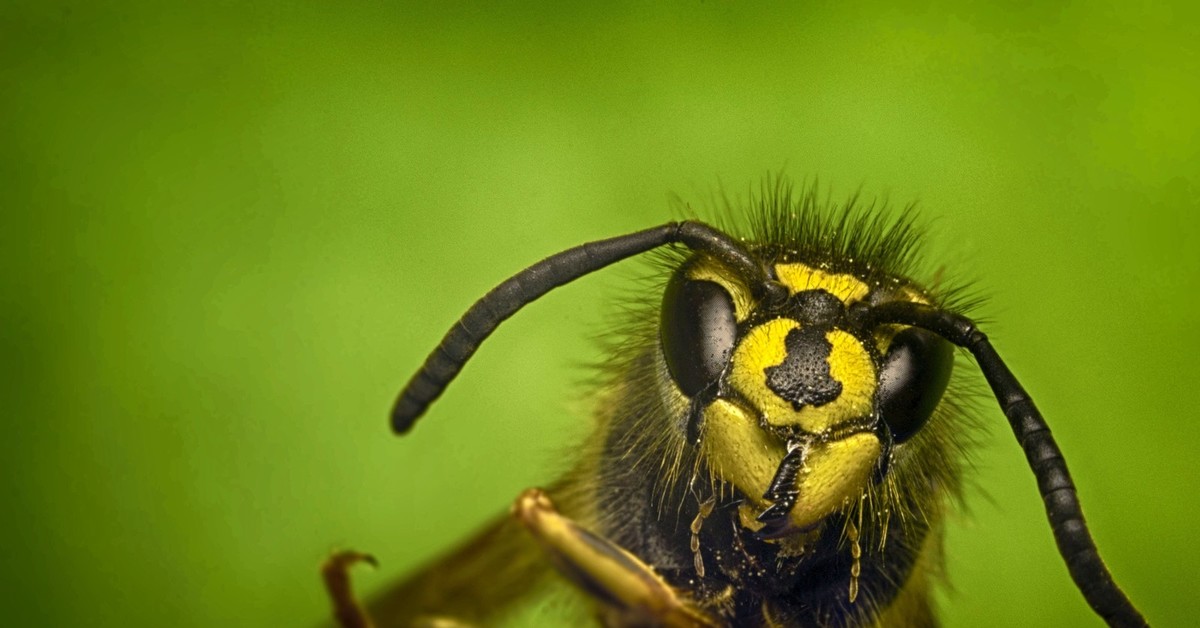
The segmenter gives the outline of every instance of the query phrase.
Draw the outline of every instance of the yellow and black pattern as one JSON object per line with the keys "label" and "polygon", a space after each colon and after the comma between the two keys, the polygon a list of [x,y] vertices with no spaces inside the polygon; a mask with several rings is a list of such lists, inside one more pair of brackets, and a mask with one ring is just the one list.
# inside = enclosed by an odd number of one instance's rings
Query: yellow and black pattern
{"label": "yellow and black pattern", "polygon": [[[1091,539],[1063,459],[1040,413],[989,341],[968,317],[957,290],[916,280],[918,233],[909,208],[899,213],[856,205],[822,206],[811,188],[797,196],[779,179],[747,207],[728,208],[724,229],[689,220],[585,244],[551,256],[505,281],[467,311],[404,389],[393,410],[393,429],[406,433],[492,331],[517,310],[558,286],[628,257],[671,244],[687,247],[666,259],[662,302],[636,307],[611,344],[595,412],[596,423],[574,469],[548,490],[531,489],[516,499],[514,515],[378,600],[372,609],[390,625],[492,624],[519,599],[554,583],[570,582],[585,598],[585,612],[607,626],[923,626],[937,623],[931,597],[942,571],[942,529],[946,511],[958,496],[975,422],[968,411],[974,385],[955,364],[954,346],[968,350],[991,388],[1033,468],[1060,551],[1089,605],[1111,624],[1144,626],[1144,620],[1112,580]],[[342,579],[345,561],[334,561],[327,573],[343,625],[369,625]]]}
{"label": "yellow and black pattern", "polygon": [[[748,208],[730,208],[728,223],[750,222],[749,231],[725,224],[726,231],[743,234],[785,287],[795,310],[777,309],[766,317],[741,280],[704,253],[671,261],[666,267],[680,268],[688,280],[715,282],[729,295],[739,332],[720,383],[725,389],[699,408],[680,392],[655,338],[666,319],[648,307],[640,325],[619,351],[610,386],[623,394],[603,397],[605,418],[593,440],[605,442],[597,486],[599,529],[674,580],[719,598],[712,612],[739,625],[857,625],[883,619],[891,625],[910,625],[932,615],[928,595],[940,572],[941,522],[948,500],[958,496],[964,452],[971,443],[975,422],[959,403],[976,384],[955,380],[922,429],[901,445],[881,435],[876,399],[882,362],[896,327],[858,334],[842,319],[852,305],[882,294],[924,303],[947,303],[947,296],[930,294],[911,279],[917,235],[907,212],[884,219],[851,203],[841,207],[821,207],[811,192],[793,200],[787,187],[773,187]],[[773,503],[765,497],[791,447],[804,447],[804,461],[789,489],[798,496],[785,519],[766,536],[759,518]],[[679,535],[709,495],[719,504],[703,523],[699,553],[707,574],[697,579],[692,553]],[[689,411],[698,415],[694,448],[687,428]],[[737,583],[738,595],[721,597],[727,583]]]}

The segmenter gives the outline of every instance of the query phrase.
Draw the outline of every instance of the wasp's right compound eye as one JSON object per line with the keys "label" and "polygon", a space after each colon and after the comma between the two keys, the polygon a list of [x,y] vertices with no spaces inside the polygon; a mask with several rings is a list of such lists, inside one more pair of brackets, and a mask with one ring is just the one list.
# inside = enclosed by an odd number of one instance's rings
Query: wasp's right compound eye
{"label": "wasp's right compound eye", "polygon": [[737,338],[737,325],[732,297],[721,285],[710,281],[687,279],[682,272],[676,272],[665,290],[661,315],[661,341],[666,363],[675,382],[687,397],[694,397],[703,389],[716,383],[729,360]]}

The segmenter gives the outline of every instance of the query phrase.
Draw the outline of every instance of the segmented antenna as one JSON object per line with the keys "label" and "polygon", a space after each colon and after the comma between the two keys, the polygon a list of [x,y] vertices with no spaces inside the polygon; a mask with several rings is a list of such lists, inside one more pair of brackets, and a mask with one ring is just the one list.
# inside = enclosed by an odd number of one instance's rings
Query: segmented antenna
{"label": "segmented antenna", "polygon": [[786,299],[786,288],[771,280],[769,273],[742,244],[720,231],[698,221],[671,223],[625,235],[584,244],[551,256],[525,269],[498,285],[474,304],[450,330],[401,392],[393,408],[391,420],[394,431],[401,434],[408,432],[416,421],[441,394],[483,342],[500,324],[524,306],[555,288],[614,263],[664,245],[679,244],[714,255],[742,277],[756,298],[772,301]]}
{"label": "segmented antenna", "polygon": [[990,386],[1033,470],[1058,549],[1075,583],[1093,610],[1111,626],[1148,626],[1147,622],[1116,583],[1100,555],[1085,522],[1078,496],[1063,456],[1054,439],[1047,424],[1031,398],[995,350],[985,334],[968,318],[915,302],[889,302],[872,307],[861,304],[852,315],[862,316],[872,324],[906,324],[926,329],[971,352]]}
{"label": "segmented antenna", "polygon": [[[544,259],[503,282],[469,308],[462,318],[454,325],[402,391],[392,411],[392,428],[398,433],[406,433],[449,384],[482,343],[505,320],[524,306],[555,288],[621,260],[669,244],[679,244],[714,255],[743,279],[756,298],[770,304],[785,300],[787,292],[741,243],[702,222],[684,221],[580,245]],[[915,302],[890,302],[872,306],[861,303],[853,307],[850,315],[869,325],[906,324],[929,330],[972,353],[998,401],[1034,473],[1056,543],[1072,577],[1092,609],[1111,626],[1147,626],[1146,621],[1115,582],[1102,559],[1086,525],[1074,485],[1061,452],[1039,410],[986,337],[969,318]],[[771,521],[790,508],[788,495],[770,490],[771,497],[779,500],[766,514]],[[778,475],[795,477],[791,465],[781,463]]]}

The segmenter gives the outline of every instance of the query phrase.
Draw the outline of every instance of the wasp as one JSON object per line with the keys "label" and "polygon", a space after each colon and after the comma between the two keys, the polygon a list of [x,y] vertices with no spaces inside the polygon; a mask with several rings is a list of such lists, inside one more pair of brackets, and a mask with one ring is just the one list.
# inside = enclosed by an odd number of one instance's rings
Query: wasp
{"label": "wasp", "polygon": [[961,372],[972,362],[983,375],[1033,471],[1059,551],[1086,602],[1110,625],[1139,626],[1147,622],[1112,579],[1090,535],[1065,461],[1040,411],[973,318],[961,290],[915,279],[921,235],[910,207],[896,216],[851,202],[835,208],[819,201],[815,187],[799,192],[779,177],[721,228],[691,219],[569,248],[520,271],[468,308],[397,397],[391,417],[394,432],[407,434],[496,327],[523,307],[557,287],[627,258],[658,250],[664,277],[661,300],[633,313],[606,361],[608,375],[597,395],[595,425],[573,469],[552,486],[521,492],[505,516],[461,547],[363,607],[350,592],[347,568],[368,556],[349,551],[335,554],[323,568],[338,620],[343,626],[491,625],[516,601],[555,581],[571,583],[586,601],[585,615],[604,626],[924,626],[937,624],[930,596],[940,580],[944,518],[960,492],[973,419],[961,397],[972,381]]}

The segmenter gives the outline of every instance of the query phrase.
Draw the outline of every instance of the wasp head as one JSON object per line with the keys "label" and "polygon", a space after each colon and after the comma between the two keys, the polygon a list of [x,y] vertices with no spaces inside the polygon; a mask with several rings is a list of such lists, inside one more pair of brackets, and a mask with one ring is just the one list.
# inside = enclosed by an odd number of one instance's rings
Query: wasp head
{"label": "wasp head", "polygon": [[772,300],[759,298],[717,260],[699,254],[680,267],[667,286],[662,309],[662,348],[666,365],[678,390],[692,400],[689,432],[714,476],[744,495],[743,523],[766,538],[807,531],[864,494],[871,484],[886,475],[893,447],[914,435],[932,415],[948,383],[953,357],[950,344],[924,329],[892,325],[873,326],[862,312],[877,303],[899,300],[924,302],[924,294],[901,280],[869,282],[859,277],[793,261],[769,264],[771,278],[783,287]]}

